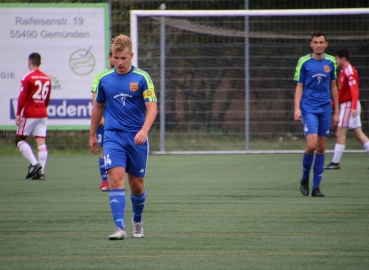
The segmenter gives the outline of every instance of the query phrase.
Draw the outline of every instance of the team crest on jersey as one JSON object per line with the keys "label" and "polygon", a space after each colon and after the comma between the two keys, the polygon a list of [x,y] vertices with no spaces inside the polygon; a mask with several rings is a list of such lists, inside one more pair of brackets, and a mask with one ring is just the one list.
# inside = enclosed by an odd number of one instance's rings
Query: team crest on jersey
{"label": "team crest on jersey", "polygon": [[324,71],[328,73],[329,71],[330,73],[330,67],[328,66],[324,66]]}
{"label": "team crest on jersey", "polygon": [[138,83],[136,82],[131,82],[130,85],[130,90],[133,91],[137,91],[138,89]]}

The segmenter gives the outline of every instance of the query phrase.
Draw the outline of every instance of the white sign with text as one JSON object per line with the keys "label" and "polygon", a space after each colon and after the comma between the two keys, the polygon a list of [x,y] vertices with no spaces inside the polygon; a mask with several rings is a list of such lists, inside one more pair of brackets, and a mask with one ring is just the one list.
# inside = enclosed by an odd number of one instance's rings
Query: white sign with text
{"label": "white sign with text", "polygon": [[48,124],[50,129],[67,128],[77,129],[89,127],[92,108],[91,94],[90,89],[94,75],[106,66],[106,61],[109,43],[109,21],[106,3],[98,4],[0,4],[0,59],[0,129],[15,129],[15,114],[22,77],[29,72],[28,65],[28,56],[35,51],[42,56],[40,70],[48,75],[52,81],[52,90],[50,103],[48,107],[49,120]]}

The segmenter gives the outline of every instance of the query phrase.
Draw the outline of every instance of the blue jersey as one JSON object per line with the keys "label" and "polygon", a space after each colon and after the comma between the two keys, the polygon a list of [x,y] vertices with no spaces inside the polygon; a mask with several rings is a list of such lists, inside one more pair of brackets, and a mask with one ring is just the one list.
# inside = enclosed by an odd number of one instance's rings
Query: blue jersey
{"label": "blue jersey", "polygon": [[334,57],[324,53],[324,58],[320,60],[313,59],[311,54],[309,54],[300,58],[297,65],[294,78],[294,81],[303,83],[303,92],[300,107],[301,113],[318,113],[331,110],[331,96],[330,92],[331,88],[331,81],[336,80],[336,62]]}
{"label": "blue jersey", "polygon": [[157,102],[153,83],[148,73],[136,67],[132,67],[131,71],[126,74],[118,74],[115,69],[113,69],[101,74],[97,90],[96,102],[105,103],[105,109],[104,113],[105,121],[104,130],[116,131],[135,132],[140,131],[145,121],[146,109],[145,102]]}

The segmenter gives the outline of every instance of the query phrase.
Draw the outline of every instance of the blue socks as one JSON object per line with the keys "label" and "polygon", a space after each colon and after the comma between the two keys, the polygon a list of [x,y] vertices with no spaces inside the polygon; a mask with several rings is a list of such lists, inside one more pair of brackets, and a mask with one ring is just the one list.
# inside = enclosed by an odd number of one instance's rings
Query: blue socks
{"label": "blue socks", "polygon": [[314,171],[313,185],[312,189],[319,187],[319,186],[321,182],[324,170],[325,155],[319,154],[315,154]]}
{"label": "blue socks", "polygon": [[[125,193],[125,189],[111,189],[109,194],[110,206],[113,218],[117,227],[125,230],[124,223],[124,215],[126,202]],[[146,189],[143,194],[138,196],[131,194],[131,198],[133,214],[133,222],[141,222],[146,198]]]}
{"label": "blue socks", "polygon": [[99,157],[99,163],[100,173],[102,178],[102,182],[106,181],[108,180],[108,176],[106,171],[105,168],[104,162],[104,158]]}
{"label": "blue socks", "polygon": [[302,160],[303,168],[302,179],[309,179],[311,167],[314,160],[313,176],[314,174],[313,180],[313,184],[312,189],[319,187],[321,182],[324,170],[325,155],[315,153],[315,162],[314,159],[314,155],[309,155],[305,152]]}
{"label": "blue socks", "polygon": [[309,155],[305,152],[303,157],[302,164],[303,166],[302,179],[309,179],[311,167],[314,159],[314,155]]}
{"label": "blue socks", "polygon": [[131,198],[133,214],[134,214],[133,219],[134,222],[141,222],[142,220],[142,215],[146,198],[146,189],[143,194],[138,196],[136,195],[131,194]]}
{"label": "blue socks", "polygon": [[113,190],[110,190],[109,198],[110,202],[110,206],[113,218],[117,227],[123,229],[124,231],[124,214],[126,202],[125,194],[125,190],[123,189],[117,189]]}

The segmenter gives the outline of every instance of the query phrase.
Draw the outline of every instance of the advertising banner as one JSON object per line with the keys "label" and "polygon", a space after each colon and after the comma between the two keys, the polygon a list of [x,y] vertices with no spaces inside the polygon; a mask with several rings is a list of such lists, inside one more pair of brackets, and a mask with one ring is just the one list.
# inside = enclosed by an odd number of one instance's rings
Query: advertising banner
{"label": "advertising banner", "polygon": [[92,96],[90,89],[94,75],[106,66],[110,40],[108,7],[107,3],[89,4],[60,4],[51,3],[47,4],[0,4],[0,87],[0,130],[16,130],[15,116],[22,77],[28,73],[28,55],[34,52],[40,53],[42,63],[39,69],[50,77],[52,82],[52,89],[50,102],[48,108],[48,129],[88,129],[92,110]]}

